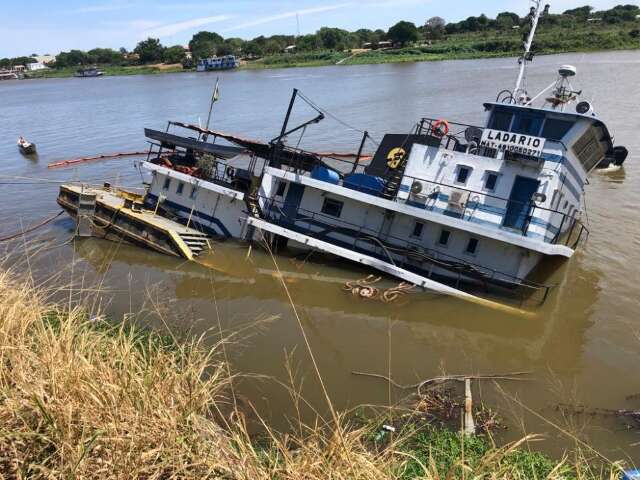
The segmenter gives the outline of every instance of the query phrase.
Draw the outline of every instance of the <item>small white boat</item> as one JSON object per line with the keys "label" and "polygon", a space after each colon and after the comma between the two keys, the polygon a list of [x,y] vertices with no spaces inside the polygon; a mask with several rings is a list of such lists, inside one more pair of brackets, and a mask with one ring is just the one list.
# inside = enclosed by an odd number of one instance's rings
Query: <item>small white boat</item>
{"label": "small white boat", "polygon": [[21,153],[25,155],[31,155],[36,153],[36,145],[26,140],[24,137],[20,136],[17,142],[18,148],[19,148]]}

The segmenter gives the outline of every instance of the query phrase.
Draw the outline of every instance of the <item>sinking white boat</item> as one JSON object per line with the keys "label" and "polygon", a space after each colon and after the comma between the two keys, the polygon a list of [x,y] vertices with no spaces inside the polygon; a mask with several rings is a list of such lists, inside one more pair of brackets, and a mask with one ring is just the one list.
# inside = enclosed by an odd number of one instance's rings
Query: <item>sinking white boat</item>
{"label": "sinking white boat", "polygon": [[[306,100],[313,109],[318,107],[295,89],[280,135],[266,143],[174,122],[170,126],[185,128],[198,134],[197,139],[147,129],[152,145],[148,160],[141,165],[152,175],[145,200],[147,206],[219,238],[268,241],[271,246],[321,251],[366,266],[433,291],[471,299],[488,292],[536,302],[545,301],[551,287],[533,280],[541,270],[552,271],[570,257],[589,234],[581,219],[585,185],[590,174],[607,159],[621,159],[626,148],[616,147],[606,125],[572,85],[577,70],[568,64],[560,67],[556,81],[532,98],[523,86],[536,26],[544,11],[540,2],[536,0],[530,16],[532,28],[526,43],[515,88],[500,92],[495,101],[485,103],[486,121],[480,126],[427,117],[419,119],[411,133],[386,134],[371,160],[361,155],[369,134],[364,134],[357,154],[350,156],[313,153],[286,145],[286,137],[324,119],[324,113],[318,109],[318,116],[291,129],[288,121],[297,99]],[[219,139],[230,141],[234,146],[221,145]]]}

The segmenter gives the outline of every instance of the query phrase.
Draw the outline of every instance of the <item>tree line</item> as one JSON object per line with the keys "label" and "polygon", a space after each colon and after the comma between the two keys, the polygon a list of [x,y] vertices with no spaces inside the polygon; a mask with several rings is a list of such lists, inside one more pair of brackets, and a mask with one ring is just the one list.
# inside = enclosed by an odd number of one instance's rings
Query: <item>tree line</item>
{"label": "tree line", "polygon": [[[216,32],[202,31],[194,34],[188,45],[191,57],[182,45],[164,47],[158,39],[150,38],[142,41],[130,52],[125,49],[96,48],[88,51],[74,50],[62,52],[57,56],[54,67],[61,68],[97,64],[126,66],[162,63],[181,63],[186,67],[192,67],[195,60],[214,56],[233,55],[249,58],[257,58],[282,53],[287,46],[295,45],[295,50],[301,52],[326,51],[342,51],[361,47],[366,44],[374,46],[383,41],[390,41],[397,47],[422,41],[427,42],[444,40],[453,35],[487,31],[508,31],[528,27],[529,16],[522,17],[512,12],[501,12],[493,19],[483,14],[469,17],[463,21],[447,23],[442,17],[432,17],[419,26],[407,21],[398,22],[386,31],[382,30],[359,29],[354,32],[338,28],[323,27],[315,33],[300,36],[286,35],[260,36],[247,41],[241,38],[224,38]],[[640,14],[640,6],[627,4],[616,6],[609,10],[595,11],[590,5],[564,11],[562,14],[549,14],[542,17],[541,24],[571,29],[588,23],[610,25],[635,22]],[[30,63],[36,60],[30,57],[0,58],[0,68],[7,68],[13,65]]]}

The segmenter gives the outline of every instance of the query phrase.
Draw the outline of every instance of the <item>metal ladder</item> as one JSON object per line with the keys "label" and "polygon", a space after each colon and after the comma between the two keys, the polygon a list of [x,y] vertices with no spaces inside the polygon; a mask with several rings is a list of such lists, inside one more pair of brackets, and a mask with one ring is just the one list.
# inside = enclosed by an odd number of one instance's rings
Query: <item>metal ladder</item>
{"label": "metal ladder", "polygon": [[193,256],[195,257],[202,253],[204,250],[209,249],[208,236],[202,233],[191,232],[185,233],[178,232],[178,234],[191,251]]}

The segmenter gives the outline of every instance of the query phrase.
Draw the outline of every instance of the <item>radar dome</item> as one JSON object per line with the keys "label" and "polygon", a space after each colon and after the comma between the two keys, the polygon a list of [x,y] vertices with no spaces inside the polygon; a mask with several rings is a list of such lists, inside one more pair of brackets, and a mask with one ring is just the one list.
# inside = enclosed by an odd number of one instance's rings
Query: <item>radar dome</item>
{"label": "radar dome", "polygon": [[564,65],[559,68],[559,72],[560,76],[567,78],[568,77],[572,77],[576,75],[577,73],[577,68],[571,65]]}

